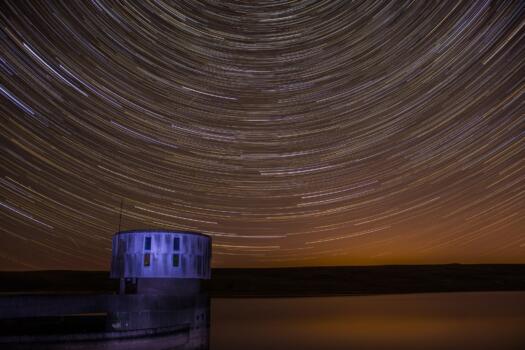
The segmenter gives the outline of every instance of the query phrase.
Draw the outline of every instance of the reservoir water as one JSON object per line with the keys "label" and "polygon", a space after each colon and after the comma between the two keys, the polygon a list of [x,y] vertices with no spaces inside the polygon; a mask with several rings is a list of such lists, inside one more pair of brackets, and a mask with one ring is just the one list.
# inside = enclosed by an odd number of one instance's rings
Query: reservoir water
{"label": "reservoir water", "polygon": [[325,349],[456,349],[460,350],[473,349],[525,349],[525,292],[485,292],[481,293],[446,293],[311,298],[265,299],[217,299],[212,301],[210,348],[216,350],[267,349]]}
{"label": "reservoir water", "polygon": [[[477,292],[473,293],[447,293],[359,296],[292,298],[249,298],[211,299],[209,311],[201,309],[194,313],[196,318],[185,331],[170,335],[106,341],[75,342],[7,347],[3,343],[1,348],[32,349],[102,349],[193,350],[200,349],[223,350],[251,350],[274,349],[299,350],[318,349],[322,350],[341,349],[459,349],[492,349],[496,350],[515,349],[525,350],[525,292]],[[209,320],[210,328],[205,327]],[[153,315],[145,314],[149,319]]]}

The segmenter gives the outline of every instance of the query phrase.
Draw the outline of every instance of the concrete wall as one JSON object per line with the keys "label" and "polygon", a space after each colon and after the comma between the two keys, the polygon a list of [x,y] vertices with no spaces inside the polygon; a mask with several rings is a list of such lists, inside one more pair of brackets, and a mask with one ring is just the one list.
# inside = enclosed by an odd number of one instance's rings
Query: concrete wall
{"label": "concrete wall", "polygon": [[137,280],[136,292],[137,294],[158,295],[169,295],[184,296],[197,294],[201,292],[201,281],[198,279],[174,278],[142,278]]}
{"label": "concrete wall", "polygon": [[[0,334],[0,349],[11,348],[13,343],[36,343],[53,342],[52,349],[59,345],[54,342],[67,342],[63,348],[69,349],[73,341],[131,338],[159,335],[183,331],[188,332],[184,344],[195,346],[206,346],[209,341],[208,329],[210,317],[210,302],[207,294],[196,294],[194,295],[181,296],[111,295],[41,295],[0,297],[0,323],[2,327]],[[124,346],[117,348],[131,349],[135,346]],[[75,320],[74,326],[70,323],[71,315]],[[108,343],[103,347],[114,349]],[[97,317],[97,323],[89,319]]]}
{"label": "concrete wall", "polygon": [[[211,275],[211,238],[205,235],[172,231],[150,230],[142,231],[126,231],[116,234],[113,238],[113,244],[111,274],[111,278],[186,278],[209,279]],[[177,237],[179,241],[178,250],[174,249],[174,241]],[[151,245],[149,250],[146,243],[147,238],[151,238]],[[174,266],[174,255],[178,261],[178,266]],[[149,266],[144,262],[149,259]]]}
{"label": "concrete wall", "polygon": [[85,295],[81,294],[73,295],[56,295],[26,295],[4,296],[0,297],[0,319],[10,319],[40,317],[73,315],[103,313],[124,312],[144,312],[149,310],[158,311],[163,311],[170,310],[175,311],[194,306],[195,303],[208,298],[207,294],[185,295],[180,296],[174,295],[104,295],[100,294],[92,295]]}

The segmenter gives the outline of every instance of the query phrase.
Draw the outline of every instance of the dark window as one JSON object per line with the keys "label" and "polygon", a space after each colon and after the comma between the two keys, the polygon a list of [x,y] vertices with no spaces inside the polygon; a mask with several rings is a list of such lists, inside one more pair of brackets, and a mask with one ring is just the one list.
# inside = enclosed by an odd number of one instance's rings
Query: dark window
{"label": "dark window", "polygon": [[146,267],[150,266],[151,262],[151,254],[149,253],[145,253],[144,256],[144,266]]}
{"label": "dark window", "polygon": [[178,237],[174,237],[173,242],[173,250],[175,251],[179,251],[180,249],[180,238]]}
{"label": "dark window", "polygon": [[173,254],[172,259],[172,266],[174,267],[178,267],[179,265],[179,254]]}
{"label": "dark window", "polygon": [[147,250],[151,250],[151,237],[147,237],[145,238],[144,249]]}

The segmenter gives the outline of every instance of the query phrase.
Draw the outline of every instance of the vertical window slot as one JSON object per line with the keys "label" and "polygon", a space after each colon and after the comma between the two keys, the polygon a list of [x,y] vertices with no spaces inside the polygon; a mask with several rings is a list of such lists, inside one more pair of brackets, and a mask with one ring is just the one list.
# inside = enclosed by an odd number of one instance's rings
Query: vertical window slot
{"label": "vertical window slot", "polygon": [[172,266],[174,267],[178,267],[180,262],[180,258],[179,254],[173,254],[172,259]]}

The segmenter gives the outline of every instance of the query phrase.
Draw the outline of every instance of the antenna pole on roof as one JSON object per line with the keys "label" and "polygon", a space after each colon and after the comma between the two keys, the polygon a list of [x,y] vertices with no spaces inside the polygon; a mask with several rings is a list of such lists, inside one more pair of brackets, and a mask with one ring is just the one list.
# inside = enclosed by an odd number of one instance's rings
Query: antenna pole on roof
{"label": "antenna pole on roof", "polygon": [[123,208],[124,198],[121,198],[120,212],[119,221],[118,232],[122,231],[121,230],[122,214]]}

